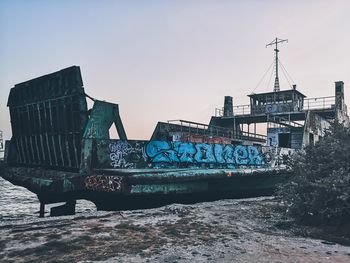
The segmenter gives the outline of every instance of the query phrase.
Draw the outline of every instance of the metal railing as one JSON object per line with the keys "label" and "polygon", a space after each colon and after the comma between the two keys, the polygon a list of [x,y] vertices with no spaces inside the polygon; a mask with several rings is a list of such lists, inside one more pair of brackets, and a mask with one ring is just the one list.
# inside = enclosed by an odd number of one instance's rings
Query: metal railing
{"label": "metal railing", "polygon": [[244,131],[240,131],[240,133],[236,134],[236,138],[247,139],[252,138],[257,139],[262,141],[266,141],[267,137],[266,135],[251,133]]}
{"label": "metal railing", "polygon": [[303,109],[305,110],[320,109],[320,110],[325,109],[333,109],[335,106],[335,101],[336,97],[334,96],[327,96],[329,97],[310,98],[304,99],[304,105]]}
{"label": "metal railing", "polygon": [[223,114],[224,112],[223,108],[215,108],[215,117],[221,117],[225,114]]}
{"label": "metal railing", "polygon": [[233,107],[234,114],[237,115],[246,115],[251,113],[251,108],[249,104],[245,104],[247,105],[238,105]]}
{"label": "metal railing", "polygon": [[[334,96],[326,96],[328,97],[309,98],[305,98],[303,104],[303,111],[308,110],[324,110],[331,109],[335,108],[335,103],[336,97]],[[251,114],[251,106],[248,104],[244,104],[246,105],[241,105],[233,106],[233,112],[234,116],[246,115]],[[223,108],[215,108],[215,116],[218,117],[222,117],[224,116],[224,112]],[[289,106],[290,110],[288,111],[295,111],[293,107],[286,103],[286,106]],[[265,109],[266,105],[261,105],[261,109]],[[283,105],[283,103],[278,103],[280,104],[275,104],[278,105]]]}
{"label": "metal railing", "polygon": [[299,128],[304,126],[303,124],[296,122],[284,117],[277,116],[273,116],[267,115],[267,119],[268,127],[270,127],[270,123],[278,124],[278,125],[294,127],[299,127]]}
{"label": "metal railing", "polygon": [[173,131],[186,132],[190,134],[192,133],[194,134],[210,136],[223,137],[233,139],[249,139],[253,140],[254,139],[260,141],[266,141],[266,136],[264,135],[246,132],[245,131],[235,132],[231,129],[210,125],[190,121],[182,120],[169,120],[167,121],[169,128]]}
{"label": "metal railing", "polygon": [[[233,114],[236,115],[246,115],[251,114],[251,112],[250,105],[248,104],[244,105],[241,105],[233,106]],[[215,108],[215,116],[218,117],[222,117],[224,116],[224,112],[223,108]]]}

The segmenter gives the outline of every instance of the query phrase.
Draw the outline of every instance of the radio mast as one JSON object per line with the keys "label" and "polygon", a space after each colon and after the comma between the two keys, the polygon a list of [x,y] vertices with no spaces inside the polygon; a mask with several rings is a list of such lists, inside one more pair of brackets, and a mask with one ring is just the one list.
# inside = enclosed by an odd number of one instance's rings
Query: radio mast
{"label": "radio mast", "polygon": [[278,54],[279,50],[278,49],[278,45],[279,43],[288,42],[288,39],[279,39],[276,37],[272,42],[266,45],[266,47],[270,46],[275,45],[275,50],[274,48],[275,54],[275,79],[274,88],[274,92],[276,92],[280,91],[279,83],[278,70]]}

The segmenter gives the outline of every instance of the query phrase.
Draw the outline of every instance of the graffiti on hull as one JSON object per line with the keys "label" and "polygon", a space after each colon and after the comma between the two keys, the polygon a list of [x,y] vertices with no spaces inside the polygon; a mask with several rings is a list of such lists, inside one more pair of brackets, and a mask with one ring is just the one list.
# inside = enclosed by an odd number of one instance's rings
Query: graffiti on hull
{"label": "graffiti on hull", "polygon": [[214,144],[198,143],[199,144],[184,142],[176,142],[154,141],[150,141],[146,147],[146,153],[150,160],[150,162],[155,164],[160,163],[165,163],[204,164],[213,164],[233,166],[234,165],[247,165],[260,166],[266,164],[256,146],[245,146],[239,145],[235,146],[229,145]]}
{"label": "graffiti on hull", "polygon": [[123,177],[115,176],[95,175],[90,175],[92,176],[87,176],[84,181],[85,187],[86,189],[95,191],[108,192],[114,192],[121,191],[122,187],[122,185]]}
{"label": "graffiti on hull", "polygon": [[110,140],[105,140],[98,143],[97,154],[97,161],[95,162],[96,168],[163,168],[186,167],[229,168],[252,167],[270,167],[279,166],[284,164],[284,155],[291,155],[290,150],[278,148],[257,146],[201,143],[181,142],[155,141],[132,141]]}
{"label": "graffiti on hull", "polygon": [[[106,140],[100,140],[96,143],[95,156],[97,157],[93,162],[94,168],[99,169],[106,169],[106,173],[111,169],[146,169],[144,170],[139,170],[138,173],[149,173],[149,168],[218,168],[222,169],[273,167],[283,167],[286,163],[286,157],[292,154],[292,150],[283,148],[240,145],[197,143],[183,142],[153,141],[138,141]],[[86,189],[94,191],[107,192],[118,192],[127,191],[124,185],[128,183],[128,176],[107,175],[103,174],[101,175],[89,175],[84,180],[84,184]],[[227,172],[227,178],[238,174],[243,175],[250,175],[249,169],[242,169],[238,172]],[[167,192],[171,192],[167,186],[162,184],[159,188]],[[173,188],[177,191],[183,191],[179,188]],[[203,173],[207,175],[211,173],[208,171]],[[143,193],[147,187],[143,185]],[[185,187],[182,183],[180,187]],[[187,175],[191,177],[191,173]]]}
{"label": "graffiti on hull", "polygon": [[[118,142],[113,142],[109,144],[109,149],[110,153],[109,156],[111,161],[110,165],[114,168],[135,168],[136,163],[137,159],[141,158],[145,159],[143,145],[135,144],[137,145],[133,146],[126,141],[116,141]],[[135,158],[131,158],[129,157],[133,155],[136,156],[136,161]]]}

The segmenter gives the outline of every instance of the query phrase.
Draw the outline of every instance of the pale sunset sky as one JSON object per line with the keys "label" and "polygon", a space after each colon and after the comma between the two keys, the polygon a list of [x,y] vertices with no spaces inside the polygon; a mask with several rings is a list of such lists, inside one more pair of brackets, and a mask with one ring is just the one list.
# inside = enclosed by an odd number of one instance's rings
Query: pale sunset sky
{"label": "pale sunset sky", "polygon": [[[0,123],[6,139],[11,137],[9,113],[6,105],[9,91],[15,84],[74,65],[80,66],[86,93],[98,99],[119,103],[121,117],[129,139],[149,139],[157,122],[175,119],[182,119],[208,123],[216,107],[222,107],[225,94],[233,96],[235,105],[248,103],[248,93],[273,91],[273,80],[268,87],[268,78],[255,89],[262,76],[273,60],[273,48],[264,47],[276,37],[289,40],[280,46],[280,59],[297,85],[297,89],[309,97],[334,96],[334,81],[341,80],[345,82],[346,103],[350,103],[350,1],[335,0],[331,1],[267,1],[181,0],[137,1],[41,0],[0,0]],[[290,87],[281,73],[280,78],[282,90]]]}

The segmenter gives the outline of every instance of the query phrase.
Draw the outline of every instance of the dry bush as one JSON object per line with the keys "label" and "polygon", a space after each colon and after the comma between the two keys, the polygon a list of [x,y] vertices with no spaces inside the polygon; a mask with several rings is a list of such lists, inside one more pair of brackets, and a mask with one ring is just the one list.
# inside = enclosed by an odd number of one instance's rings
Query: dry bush
{"label": "dry bush", "polygon": [[282,198],[283,203],[285,204],[287,213],[297,220],[307,224],[320,225],[349,225],[350,219],[350,128],[334,122],[326,132],[326,136],[313,146],[309,146],[299,153],[293,156],[291,163],[293,174],[289,179],[287,183],[280,187],[278,193]]}

